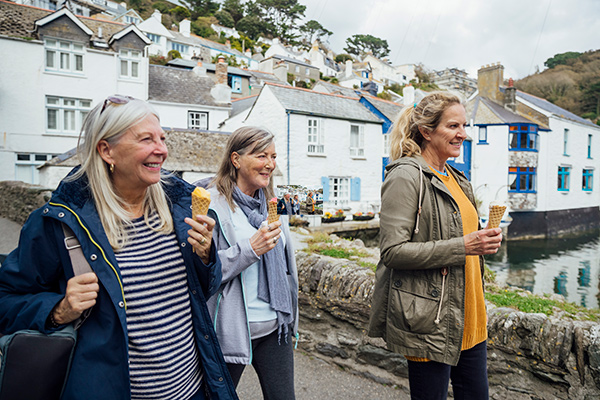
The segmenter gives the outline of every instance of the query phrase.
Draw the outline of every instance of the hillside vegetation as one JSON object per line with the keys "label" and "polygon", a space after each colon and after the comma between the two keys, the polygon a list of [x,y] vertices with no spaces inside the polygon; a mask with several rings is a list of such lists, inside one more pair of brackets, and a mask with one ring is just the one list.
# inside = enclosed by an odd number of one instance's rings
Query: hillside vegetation
{"label": "hillside vegetation", "polygon": [[515,82],[515,88],[545,99],[569,111],[600,124],[600,49],[583,53],[569,52],[556,55],[545,62],[548,69]]}

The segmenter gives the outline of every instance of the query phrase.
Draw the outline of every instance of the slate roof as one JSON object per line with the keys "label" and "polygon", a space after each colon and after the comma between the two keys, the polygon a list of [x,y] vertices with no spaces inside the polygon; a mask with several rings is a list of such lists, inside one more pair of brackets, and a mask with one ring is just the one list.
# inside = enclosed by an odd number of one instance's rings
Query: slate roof
{"label": "slate roof", "polygon": [[404,107],[401,105],[390,101],[384,100],[373,96],[365,95],[361,97],[363,97],[368,101],[391,121],[394,122]]}
{"label": "slate roof", "polygon": [[272,58],[282,60],[290,63],[297,64],[307,67],[315,69],[319,68],[308,63],[295,59],[280,55],[274,55],[272,56],[265,59],[267,59]]}
{"label": "slate roof", "polygon": [[[182,67],[183,68],[192,69],[197,66],[197,61],[193,60],[188,60],[177,58],[172,60],[167,63],[168,66]],[[240,76],[249,77],[252,75],[246,70],[235,67],[228,66],[228,74],[232,74]],[[207,71],[215,72],[216,68],[216,65],[211,63],[202,63],[202,67],[206,68]]]}
{"label": "slate roof", "polygon": [[248,109],[253,106],[257,99],[259,95],[255,95],[232,100],[232,109],[230,115],[232,117]]}
{"label": "slate roof", "polygon": [[[470,118],[474,119],[474,124],[483,124],[503,123],[507,124],[520,123],[532,123],[532,121],[522,116],[507,109],[491,100],[481,96],[478,96],[472,104],[473,107]],[[485,114],[478,113],[479,108],[483,105],[490,110],[495,118],[485,117],[481,116]]]}
{"label": "slate roof", "polygon": [[382,123],[377,117],[358,102],[358,99],[337,95],[315,92],[311,90],[284,86],[269,83],[264,86],[270,89],[285,109],[296,113],[326,117],[375,123],[381,124]]}
{"label": "slate roof", "polygon": [[148,100],[187,104],[198,104],[216,107],[230,107],[221,103],[217,103],[210,93],[215,84],[212,78],[199,76],[192,70],[156,65],[149,65],[149,87]]}
{"label": "slate roof", "polygon": [[[52,11],[30,6],[13,3],[4,0],[0,0],[0,35],[12,37],[39,39],[35,30],[35,21],[39,20],[53,13]],[[127,28],[129,26],[118,22],[99,20],[92,18],[80,16],[75,16],[80,22],[94,32],[93,38],[97,38],[98,28],[102,28],[102,37],[107,40],[117,33]],[[99,47],[95,50],[113,51],[111,49]]]}
{"label": "slate roof", "polygon": [[243,53],[238,50],[233,48],[227,47],[227,45],[216,42],[191,34],[190,36],[186,36],[179,32],[175,31],[169,31],[174,37],[174,41],[195,46],[201,46],[211,48],[220,51],[235,55],[237,57],[242,57],[247,58]]}
{"label": "slate roof", "polygon": [[591,122],[552,103],[546,100],[530,94],[521,91],[517,91],[517,97],[521,97],[522,99],[555,115],[559,117],[577,122],[592,127],[599,128],[598,126]]}
{"label": "slate roof", "polygon": [[321,86],[327,90],[327,93],[336,94],[348,97],[359,98],[360,96],[356,93],[355,89],[346,88],[339,85],[335,84],[325,81],[320,81],[316,84]]}
{"label": "slate roof", "polygon": [[250,79],[250,83],[253,88],[263,86],[265,83],[270,82],[279,84],[284,85],[289,85],[289,83],[281,81],[280,79],[276,77],[273,73],[269,73],[255,70],[244,70],[251,75]]}

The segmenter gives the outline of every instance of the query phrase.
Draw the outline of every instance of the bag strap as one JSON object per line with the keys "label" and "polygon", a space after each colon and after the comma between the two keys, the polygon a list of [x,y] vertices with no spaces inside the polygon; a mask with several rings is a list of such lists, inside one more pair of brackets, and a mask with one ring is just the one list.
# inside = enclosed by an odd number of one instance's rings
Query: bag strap
{"label": "bag strap", "polygon": [[74,273],[76,276],[85,273],[89,272],[93,272],[83,253],[81,246],[77,238],[74,233],[69,226],[64,223],[61,223],[64,235],[65,235],[64,242],[65,246],[69,253],[71,260]]}
{"label": "bag strap", "polygon": [[[78,240],[71,228],[64,223],[61,223],[64,236],[64,243],[67,250],[68,250],[72,265],[73,271],[75,276],[94,271],[92,269],[84,255]],[[77,330],[90,315],[92,308],[90,308],[82,312],[80,317],[73,322],[74,329]]]}

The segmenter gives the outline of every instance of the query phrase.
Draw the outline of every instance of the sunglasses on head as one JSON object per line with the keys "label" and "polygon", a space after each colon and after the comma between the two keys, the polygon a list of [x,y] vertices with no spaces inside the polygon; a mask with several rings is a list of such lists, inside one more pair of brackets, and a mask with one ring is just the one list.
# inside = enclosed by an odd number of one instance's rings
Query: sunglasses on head
{"label": "sunglasses on head", "polygon": [[108,96],[104,101],[100,114],[104,111],[109,103],[117,104],[121,105],[129,103],[131,100],[135,100],[136,99],[130,96],[116,95],[112,95],[114,96]]}

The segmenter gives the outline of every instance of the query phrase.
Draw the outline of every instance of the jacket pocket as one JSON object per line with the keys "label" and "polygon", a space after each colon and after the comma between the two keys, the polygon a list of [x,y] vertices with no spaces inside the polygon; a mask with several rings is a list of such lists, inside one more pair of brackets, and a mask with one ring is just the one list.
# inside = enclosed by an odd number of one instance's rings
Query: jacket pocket
{"label": "jacket pocket", "polygon": [[402,275],[394,274],[392,282],[392,289],[390,295],[388,318],[391,324],[396,328],[405,331],[415,333],[431,333],[437,330],[439,327],[436,321],[440,316],[438,316],[440,301],[442,297],[441,289],[431,282],[434,271],[420,271],[417,273],[403,273]]}

